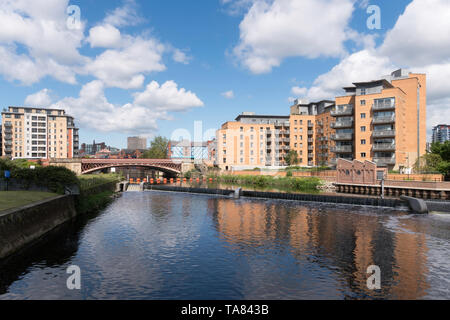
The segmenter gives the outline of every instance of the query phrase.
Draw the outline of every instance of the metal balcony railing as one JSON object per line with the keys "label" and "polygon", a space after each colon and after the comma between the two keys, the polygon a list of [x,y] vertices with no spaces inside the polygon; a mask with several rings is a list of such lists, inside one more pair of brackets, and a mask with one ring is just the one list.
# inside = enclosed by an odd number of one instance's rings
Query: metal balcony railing
{"label": "metal balcony railing", "polygon": [[307,133],[309,135],[313,135],[314,133],[314,131],[312,130],[308,130]]}
{"label": "metal balcony railing", "polygon": [[380,124],[391,123],[395,122],[395,115],[391,116],[385,117],[374,117],[372,121],[373,124]]}
{"label": "metal balcony railing", "polygon": [[379,144],[374,144],[372,148],[375,151],[395,151],[396,147],[395,143],[377,143]]}
{"label": "metal balcony railing", "polygon": [[353,147],[351,146],[335,146],[331,148],[331,152],[336,153],[349,153],[353,152]]}
{"label": "metal balcony railing", "polygon": [[333,108],[331,111],[331,116],[339,116],[352,115],[353,113],[353,108],[352,106],[348,106],[344,108],[337,108],[339,109]]}
{"label": "metal balcony railing", "polygon": [[307,142],[309,143],[313,143],[314,141],[314,139],[310,138],[308,138]]}
{"label": "metal balcony railing", "polygon": [[395,137],[395,130],[377,130],[372,132],[372,136],[375,138],[393,137]]}
{"label": "metal balcony railing", "polygon": [[337,121],[333,123],[330,124],[331,128],[346,128],[353,127],[353,121],[351,120],[346,120],[344,121]]}
{"label": "metal balcony railing", "polygon": [[338,133],[340,134],[335,134],[331,136],[331,139],[334,140],[352,140],[353,136],[353,134],[351,133]]}
{"label": "metal balcony railing", "polygon": [[374,156],[373,161],[378,165],[392,165],[396,163],[396,161],[395,157],[383,158],[384,157],[376,158]]}
{"label": "metal balcony railing", "polygon": [[375,103],[372,105],[372,109],[375,111],[387,110],[391,110],[395,109],[395,103],[390,101],[383,101],[385,102]]}

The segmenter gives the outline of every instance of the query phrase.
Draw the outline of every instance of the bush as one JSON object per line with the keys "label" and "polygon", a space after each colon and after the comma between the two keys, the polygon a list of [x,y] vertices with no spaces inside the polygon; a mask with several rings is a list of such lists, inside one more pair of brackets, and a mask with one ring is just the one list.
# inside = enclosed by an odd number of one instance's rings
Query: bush
{"label": "bush", "polygon": [[287,170],[286,177],[292,177],[293,175],[291,170],[289,170],[288,172]]}

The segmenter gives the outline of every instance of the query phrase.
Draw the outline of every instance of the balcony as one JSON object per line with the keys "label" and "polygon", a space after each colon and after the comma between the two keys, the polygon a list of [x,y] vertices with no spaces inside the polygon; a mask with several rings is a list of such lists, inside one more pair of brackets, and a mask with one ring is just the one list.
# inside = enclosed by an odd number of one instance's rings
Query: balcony
{"label": "balcony", "polygon": [[379,144],[374,144],[372,148],[375,151],[395,151],[396,147],[395,143],[377,143]]}
{"label": "balcony", "polygon": [[347,106],[344,108],[338,108],[340,109],[333,108],[331,111],[331,116],[335,116],[333,117],[340,116],[349,116],[353,115],[353,106]]}
{"label": "balcony", "polygon": [[12,123],[5,122],[4,126],[7,127],[12,127]]}
{"label": "balcony", "polygon": [[4,145],[7,146],[12,146],[12,142],[5,142]]}
{"label": "balcony", "polygon": [[351,146],[344,145],[342,146],[336,146],[332,147],[330,151],[334,153],[352,153],[353,151],[353,147]]}
{"label": "balcony", "polygon": [[314,141],[314,139],[310,138],[308,138],[307,142],[309,143],[313,143]]}
{"label": "balcony", "polygon": [[324,130],[322,129],[318,129],[317,132],[317,134],[323,134],[324,132]]}
{"label": "balcony", "polygon": [[319,148],[321,150],[328,150],[328,145],[320,145]]}
{"label": "balcony", "polygon": [[372,134],[373,138],[380,138],[391,137],[395,137],[395,130],[376,130],[378,131],[373,131]]}
{"label": "balcony", "polygon": [[347,120],[343,121],[337,121],[333,123],[331,123],[331,128],[337,129],[338,128],[348,128],[353,127],[353,120]]}
{"label": "balcony", "polygon": [[374,162],[378,165],[395,165],[396,161],[395,157],[391,157],[387,158],[373,158],[373,162]]}
{"label": "balcony", "polygon": [[332,165],[337,165],[337,158],[333,158],[329,159],[329,164]]}
{"label": "balcony", "polygon": [[331,139],[334,140],[352,140],[353,138],[353,134],[351,133],[341,133],[339,134],[335,134],[331,136]]}
{"label": "balcony", "polygon": [[281,146],[281,150],[290,150],[290,147],[288,146]]}
{"label": "balcony", "polygon": [[395,115],[391,115],[393,116],[385,117],[374,117],[372,121],[373,124],[385,124],[394,123],[395,121]]}
{"label": "balcony", "polygon": [[308,128],[313,128],[313,123],[310,122],[307,124]]}
{"label": "balcony", "polygon": [[383,101],[385,102],[375,103],[372,106],[372,110],[375,111],[392,110],[396,109],[395,108],[395,102],[391,101]]}
{"label": "balcony", "polygon": [[312,146],[308,146],[308,150],[311,151],[315,150],[314,149],[314,147]]}
{"label": "balcony", "polygon": [[310,167],[314,166],[314,163],[313,162],[308,162],[308,166],[312,166]]}
{"label": "balcony", "polygon": [[289,144],[290,140],[289,138],[281,138],[283,139],[279,139],[283,142],[288,142]]}
{"label": "balcony", "polygon": [[312,130],[308,130],[307,133],[309,135],[314,135],[314,131]]}

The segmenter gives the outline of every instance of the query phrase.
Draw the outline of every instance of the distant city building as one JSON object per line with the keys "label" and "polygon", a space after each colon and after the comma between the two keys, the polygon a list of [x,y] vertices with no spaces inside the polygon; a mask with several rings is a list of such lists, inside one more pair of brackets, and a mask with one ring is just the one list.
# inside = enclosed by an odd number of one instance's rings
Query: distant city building
{"label": "distant city building", "polygon": [[432,130],[432,142],[440,142],[442,143],[446,141],[450,141],[450,125],[443,124],[435,126]]}
{"label": "distant city building", "polygon": [[79,156],[79,141],[78,128],[75,127],[74,118],[66,114],[64,110],[58,109],[48,109],[29,107],[9,107],[2,112],[2,154],[12,159],[31,159],[66,158],[73,158]]}
{"label": "distant city building", "polygon": [[146,150],[147,149],[122,149],[119,153],[117,157],[119,159],[137,159],[141,158]]}
{"label": "distant city building", "polygon": [[180,141],[169,141],[168,146],[168,158],[172,159],[187,160],[203,160],[208,159],[208,142],[192,142],[188,140],[182,140]]}
{"label": "distant city building", "polygon": [[98,143],[95,142],[95,139],[92,144],[88,144],[84,143],[81,144],[80,154],[85,156],[86,155],[94,155],[99,151],[107,148],[106,144],[104,142]]}
{"label": "distant city building", "polygon": [[147,139],[144,137],[128,137],[127,142],[127,149],[132,150],[143,149],[147,149]]}
{"label": "distant city building", "polygon": [[345,87],[345,95],[337,97],[333,100],[325,100],[311,103],[304,100],[296,100],[290,108],[290,115],[259,115],[247,112],[240,115],[233,121],[226,122],[216,133],[216,164],[224,170],[252,168],[266,166],[276,167],[288,165],[285,160],[289,151],[296,150],[300,166],[335,166],[338,158],[350,160],[370,160],[381,166],[397,170],[412,167],[418,157],[424,154],[426,149],[426,74],[406,73],[400,69],[377,80],[365,82],[354,82],[353,86]]}
{"label": "distant city building", "polygon": [[2,128],[0,125],[0,158],[2,155],[3,150],[2,146],[3,142],[2,132]]}

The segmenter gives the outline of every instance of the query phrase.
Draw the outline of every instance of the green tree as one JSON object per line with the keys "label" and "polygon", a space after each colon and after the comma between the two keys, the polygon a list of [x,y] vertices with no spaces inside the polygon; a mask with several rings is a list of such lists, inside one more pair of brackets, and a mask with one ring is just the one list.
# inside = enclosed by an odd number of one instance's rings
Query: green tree
{"label": "green tree", "polygon": [[161,136],[157,136],[151,141],[151,145],[149,149],[145,151],[142,157],[142,158],[151,159],[166,159],[168,156],[168,144],[169,142],[167,138]]}
{"label": "green tree", "polygon": [[420,172],[438,172],[438,168],[439,166],[443,161],[440,155],[432,153],[428,153],[420,157],[416,162],[414,166],[415,171]]}
{"label": "green tree", "polygon": [[293,150],[289,151],[285,158],[286,163],[290,166],[293,165],[298,164],[299,161],[297,151]]}
{"label": "green tree", "polygon": [[431,145],[431,153],[440,155],[443,161],[450,161],[450,141],[443,142],[445,143],[436,142]]}

